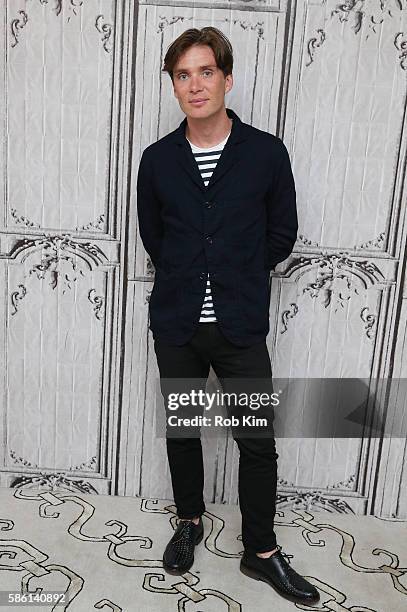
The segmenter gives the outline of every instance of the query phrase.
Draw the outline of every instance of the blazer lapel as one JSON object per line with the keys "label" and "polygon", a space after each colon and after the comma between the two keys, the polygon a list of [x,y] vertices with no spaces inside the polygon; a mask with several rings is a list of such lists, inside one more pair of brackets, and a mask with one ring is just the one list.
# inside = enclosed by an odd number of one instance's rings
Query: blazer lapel
{"label": "blazer lapel", "polygon": [[198,165],[195,159],[188,141],[184,138],[185,142],[182,145],[178,159],[178,161],[183,169],[189,176],[192,181],[197,184],[202,191],[207,190],[199,170]]}
{"label": "blazer lapel", "polygon": [[238,159],[237,148],[233,146],[230,142],[231,135],[230,134],[228,141],[227,141],[213,173],[209,180],[207,187],[207,189],[212,188],[216,182],[220,180],[223,176],[233,168]]}

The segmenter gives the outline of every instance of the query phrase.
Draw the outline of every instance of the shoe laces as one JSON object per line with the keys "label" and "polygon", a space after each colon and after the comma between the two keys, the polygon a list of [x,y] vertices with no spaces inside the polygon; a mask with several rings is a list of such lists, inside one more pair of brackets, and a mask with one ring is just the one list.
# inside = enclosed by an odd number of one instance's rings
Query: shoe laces
{"label": "shoe laces", "polygon": [[290,554],[283,552],[280,545],[278,548],[278,549],[281,554],[286,562],[290,565],[291,563],[291,559],[295,556]]}
{"label": "shoe laces", "polygon": [[293,575],[298,573],[291,567],[291,561],[290,561],[294,556],[290,554],[283,552],[281,545],[277,545],[276,547],[281,556],[282,556],[283,560],[287,565],[286,569],[289,574]]}
{"label": "shoe laces", "polygon": [[180,525],[181,523],[182,527],[180,530],[179,534],[181,537],[185,537],[189,538],[190,536],[191,531],[193,531],[193,526],[195,526],[196,525],[192,521],[180,520]]}

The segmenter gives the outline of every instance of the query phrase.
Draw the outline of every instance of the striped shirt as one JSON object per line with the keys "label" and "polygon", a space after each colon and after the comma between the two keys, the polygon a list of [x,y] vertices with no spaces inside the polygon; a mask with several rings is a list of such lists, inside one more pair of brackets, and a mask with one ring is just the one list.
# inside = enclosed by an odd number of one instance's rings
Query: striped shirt
{"label": "striped shirt", "polygon": [[[226,138],[220,143],[209,148],[204,148],[198,147],[192,143],[187,139],[190,144],[194,157],[198,165],[205,186],[207,186],[219,159],[230,134],[230,131]],[[201,310],[199,322],[216,322],[217,320],[213,304],[209,274],[207,276],[207,282],[206,291]]]}

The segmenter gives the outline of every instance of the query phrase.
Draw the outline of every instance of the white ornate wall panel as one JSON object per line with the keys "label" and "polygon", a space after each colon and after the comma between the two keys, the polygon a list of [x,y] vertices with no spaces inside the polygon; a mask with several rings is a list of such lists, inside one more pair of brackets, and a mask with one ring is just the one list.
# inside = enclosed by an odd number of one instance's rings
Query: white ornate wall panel
{"label": "white ornate wall panel", "polygon": [[284,136],[291,150],[299,196],[299,215],[302,233],[299,242],[311,248],[350,250],[376,256],[381,254],[396,255],[395,246],[400,210],[400,156],[405,117],[406,69],[405,44],[406,12],[395,2],[382,7],[376,2],[365,2],[359,11],[354,3],[340,5],[335,0],[324,2],[309,2],[296,15],[292,57],[288,84],[289,93],[285,119]]}
{"label": "white ornate wall panel", "polygon": [[[404,257],[406,241],[404,176],[406,159],[406,62],[405,49],[407,12],[397,5],[390,11],[387,6],[365,2],[359,11],[355,4],[339,5],[334,2],[307,3],[296,13],[283,134],[291,153],[297,189],[300,230],[296,251],[273,288],[272,305],[273,332],[268,338],[274,357],[274,375],[297,377],[358,377],[372,380],[371,393],[375,388],[375,378],[392,376],[394,363],[392,357],[404,271],[399,266]],[[304,485],[341,493],[352,508],[366,501],[366,510],[383,511],[384,490],[377,486],[379,469],[384,471],[386,463],[381,455],[388,442],[383,447],[367,434],[365,440],[291,440],[280,443],[280,470],[285,488]],[[386,502],[389,508],[397,497],[396,486]],[[392,418],[393,407],[390,398],[388,419]]]}
{"label": "white ornate wall panel", "polygon": [[115,19],[115,1],[105,0],[97,3],[57,2],[42,3],[38,0],[24,2],[9,0],[4,15],[8,27],[4,83],[7,94],[7,146],[4,163],[8,178],[6,186],[8,203],[6,227],[18,231],[26,228],[55,229],[73,231],[89,230],[99,233],[111,232],[106,214],[110,207],[111,196],[108,171],[111,146],[113,87],[112,89],[114,55],[112,29]]}
{"label": "white ornate wall panel", "polygon": [[0,7],[2,27],[1,64],[2,99],[1,118],[3,135],[1,152],[0,279],[2,294],[0,321],[1,407],[1,455],[0,484],[14,487],[23,476],[28,482],[72,486],[86,492],[109,492],[117,456],[116,445],[120,359],[122,218],[126,193],[128,113],[130,84],[127,80],[132,56],[128,56],[133,6],[111,0],[92,2],[73,0],[9,0]]}
{"label": "white ornate wall panel", "polygon": [[[278,378],[360,378],[368,381],[372,376],[372,387],[366,386],[366,400],[375,388],[375,379],[379,374],[378,363],[382,352],[384,316],[382,321],[380,314],[387,311],[390,298],[383,278],[371,263],[352,261],[348,258],[327,256],[300,260],[286,271],[282,280],[273,279],[272,299],[275,315],[274,323],[269,339],[270,349],[274,348],[274,375]],[[314,488],[333,489],[337,492],[363,494],[367,486],[366,478],[369,464],[375,460],[376,440],[365,439],[308,440],[286,439],[279,441],[280,473],[286,485],[293,487],[306,485]],[[298,406],[305,414],[310,405],[318,382],[305,395],[298,399]],[[325,405],[322,400],[318,410],[330,413],[332,420],[334,407]],[[361,501],[352,499],[353,503]]]}

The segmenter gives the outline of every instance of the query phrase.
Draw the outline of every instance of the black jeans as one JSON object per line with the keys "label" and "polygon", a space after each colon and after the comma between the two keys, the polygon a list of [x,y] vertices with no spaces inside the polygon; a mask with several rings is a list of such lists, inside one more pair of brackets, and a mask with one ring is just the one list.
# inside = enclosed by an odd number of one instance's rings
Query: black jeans
{"label": "black jeans", "polygon": [[[161,380],[173,378],[192,378],[207,379],[211,365],[219,380],[235,378],[248,378],[267,379],[268,388],[272,390],[270,357],[265,341],[249,347],[239,347],[231,343],[221,332],[217,323],[199,323],[196,332],[189,342],[181,346],[170,346],[156,339],[154,345]],[[247,438],[234,436],[240,452],[238,479],[239,504],[242,516],[242,541],[245,548],[256,552],[265,552],[276,548],[276,537],[274,531],[274,526],[277,474],[277,455],[274,437],[259,437]],[[190,438],[167,438],[166,442],[174,499],[179,517],[187,519],[199,516],[205,512],[205,506],[203,498],[204,474],[201,441],[200,437]],[[164,399],[166,399],[165,393],[161,384]]]}

